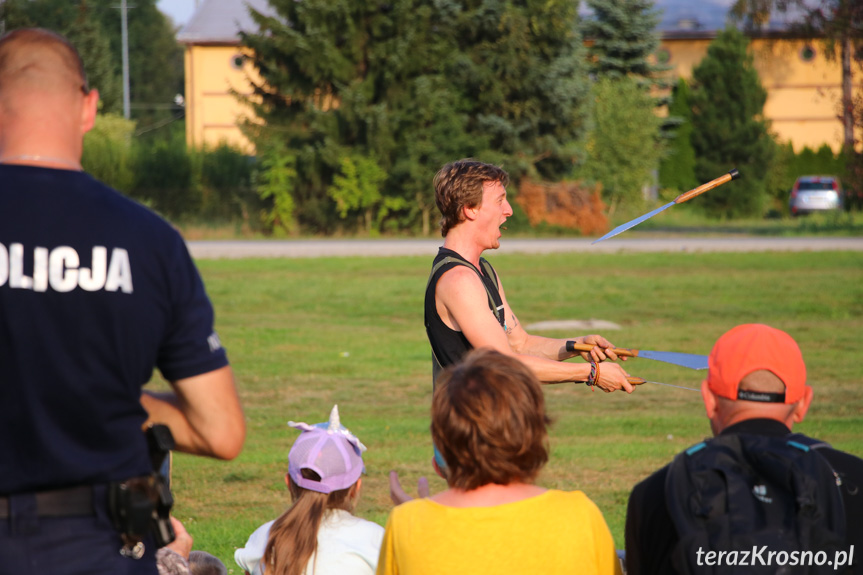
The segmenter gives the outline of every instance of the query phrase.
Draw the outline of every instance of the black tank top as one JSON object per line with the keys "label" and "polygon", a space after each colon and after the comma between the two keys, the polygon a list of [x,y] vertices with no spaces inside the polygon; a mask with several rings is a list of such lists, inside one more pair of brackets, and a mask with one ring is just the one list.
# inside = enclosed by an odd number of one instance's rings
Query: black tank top
{"label": "black tank top", "polygon": [[[454,267],[460,265],[465,265],[476,271],[482,280],[485,288],[490,297],[489,306],[491,314],[498,310],[497,319],[502,328],[506,325],[502,305],[502,299],[498,290],[496,273],[488,262],[481,258],[481,265],[479,270],[454,251],[441,247],[433,263],[433,272],[429,279],[425,294],[425,325],[428,338],[432,348],[433,378],[435,380],[440,369],[458,362],[472,347],[462,332],[454,330],[447,326],[437,313],[435,298],[436,285],[442,275]],[[436,266],[447,258],[450,260],[435,269]]]}

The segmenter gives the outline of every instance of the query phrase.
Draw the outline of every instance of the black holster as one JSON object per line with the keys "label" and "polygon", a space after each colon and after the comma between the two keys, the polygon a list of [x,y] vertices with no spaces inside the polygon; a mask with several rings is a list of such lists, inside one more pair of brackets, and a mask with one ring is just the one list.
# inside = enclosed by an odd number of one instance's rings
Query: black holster
{"label": "black holster", "polygon": [[132,549],[138,546],[148,533],[152,534],[157,548],[171,543],[176,537],[170,521],[170,512],[173,505],[173,498],[167,479],[158,472],[162,464],[175,444],[169,428],[163,425],[153,425],[146,431],[152,465],[154,470],[150,475],[132,478],[123,481],[110,483],[108,490],[108,510],[113,523],[123,539],[125,548]]}

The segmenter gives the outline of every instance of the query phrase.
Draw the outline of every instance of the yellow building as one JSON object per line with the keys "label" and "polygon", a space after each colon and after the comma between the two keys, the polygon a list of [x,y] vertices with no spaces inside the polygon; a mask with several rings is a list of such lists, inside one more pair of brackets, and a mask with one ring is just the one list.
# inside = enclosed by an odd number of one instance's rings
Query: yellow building
{"label": "yellow building", "polygon": [[[238,30],[254,30],[254,24],[246,8],[246,3],[264,14],[271,10],[266,0],[205,0],[178,36],[178,41],[185,45],[186,93],[186,128],[188,145],[198,147],[226,142],[251,153],[255,150],[238,128],[237,123],[250,115],[250,110],[239,102],[234,93],[248,95],[251,91],[248,77],[256,78],[255,71],[244,56],[239,45]],[[794,40],[766,36],[751,39],[754,62],[768,95],[764,111],[780,141],[791,141],[797,152],[805,146],[815,149],[826,143],[835,151],[840,150],[843,141],[842,124],[838,117],[841,92],[841,70],[837,59],[829,60],[825,57],[823,43],[818,40]],[[686,11],[701,10],[705,22],[699,23],[697,17],[675,15],[673,0],[658,0],[657,4],[666,9],[666,18],[660,25],[662,39],[657,57],[672,67],[671,74],[689,79],[692,70],[704,56],[724,17],[724,13],[708,13],[706,8],[691,8],[688,0],[681,4]],[[859,74],[860,61],[853,65]]]}
{"label": "yellow building", "polygon": [[[751,38],[750,47],[755,67],[768,94],[763,113],[771,122],[772,130],[781,142],[791,142],[797,152],[806,146],[816,150],[826,143],[835,151],[841,150],[843,139],[843,128],[840,118],[841,82],[841,67],[837,58],[828,61],[823,41],[780,38],[765,36]],[[690,79],[693,70],[706,54],[715,32],[685,31],[669,32],[663,35],[658,54],[659,59],[672,67],[672,76]],[[859,63],[854,67],[860,71]]]}
{"label": "yellow building", "polygon": [[265,14],[272,12],[266,0],[205,0],[178,34],[177,40],[185,46],[185,96],[187,145],[194,147],[215,146],[223,141],[250,154],[254,154],[254,147],[239,129],[238,124],[245,118],[254,118],[252,111],[238,99],[236,94],[247,95],[251,93],[249,78],[258,81],[256,70],[250,65],[239,44],[239,30],[253,31],[256,27],[249,14],[246,4]]}

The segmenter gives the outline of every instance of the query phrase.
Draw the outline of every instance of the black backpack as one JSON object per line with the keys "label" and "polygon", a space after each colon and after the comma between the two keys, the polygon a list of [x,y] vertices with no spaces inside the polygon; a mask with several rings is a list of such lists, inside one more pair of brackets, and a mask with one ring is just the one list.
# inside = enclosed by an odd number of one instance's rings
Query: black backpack
{"label": "black backpack", "polygon": [[677,456],[670,465],[665,486],[667,509],[680,537],[671,560],[679,574],[843,573],[832,564],[844,558],[848,564],[848,549],[845,543],[845,513],[840,489],[841,481],[825,458],[816,452],[817,448],[830,446],[798,434],[781,437],[728,433],[695,445]]}

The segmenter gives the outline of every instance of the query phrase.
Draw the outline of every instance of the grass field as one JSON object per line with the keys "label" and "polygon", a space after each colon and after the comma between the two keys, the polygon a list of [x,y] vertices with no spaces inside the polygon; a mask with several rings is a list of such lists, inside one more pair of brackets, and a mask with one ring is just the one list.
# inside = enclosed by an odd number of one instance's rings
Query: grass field
{"label": "grass field", "polygon": [[[214,552],[237,574],[232,553],[258,525],[276,517],[290,502],[283,481],[288,450],[297,433],[285,424],[287,420],[322,422],[337,402],[344,422],[368,447],[364,491],[358,514],[383,525],[389,510],[387,472],[397,468],[408,486],[431,472],[428,422],[431,388],[430,353],[422,323],[422,294],[431,262],[425,257],[335,259],[202,261],[198,262],[217,312],[217,326],[235,369],[248,423],[248,439],[241,457],[228,463],[177,455],[174,465],[175,512],[196,539],[195,548]],[[789,331],[801,345],[816,399],[805,423],[795,428],[863,457],[863,372],[860,349],[863,344],[863,253],[760,253],[756,254],[625,254],[606,256],[577,254],[489,256],[504,281],[508,298],[523,324],[547,320],[602,319],[618,323],[621,330],[602,332],[617,346],[707,354],[716,338],[735,324],[761,321]],[[583,385],[564,384],[545,388],[552,418],[551,459],[538,481],[545,487],[585,491],[603,510],[618,547],[622,548],[626,501],[632,485],[710,432],[697,392],[646,384],[631,395],[593,393]],[[630,375],[697,388],[704,373],[637,358],[624,364]],[[443,481],[431,478],[433,493],[444,488]],[[548,332],[552,337],[584,334]]]}

